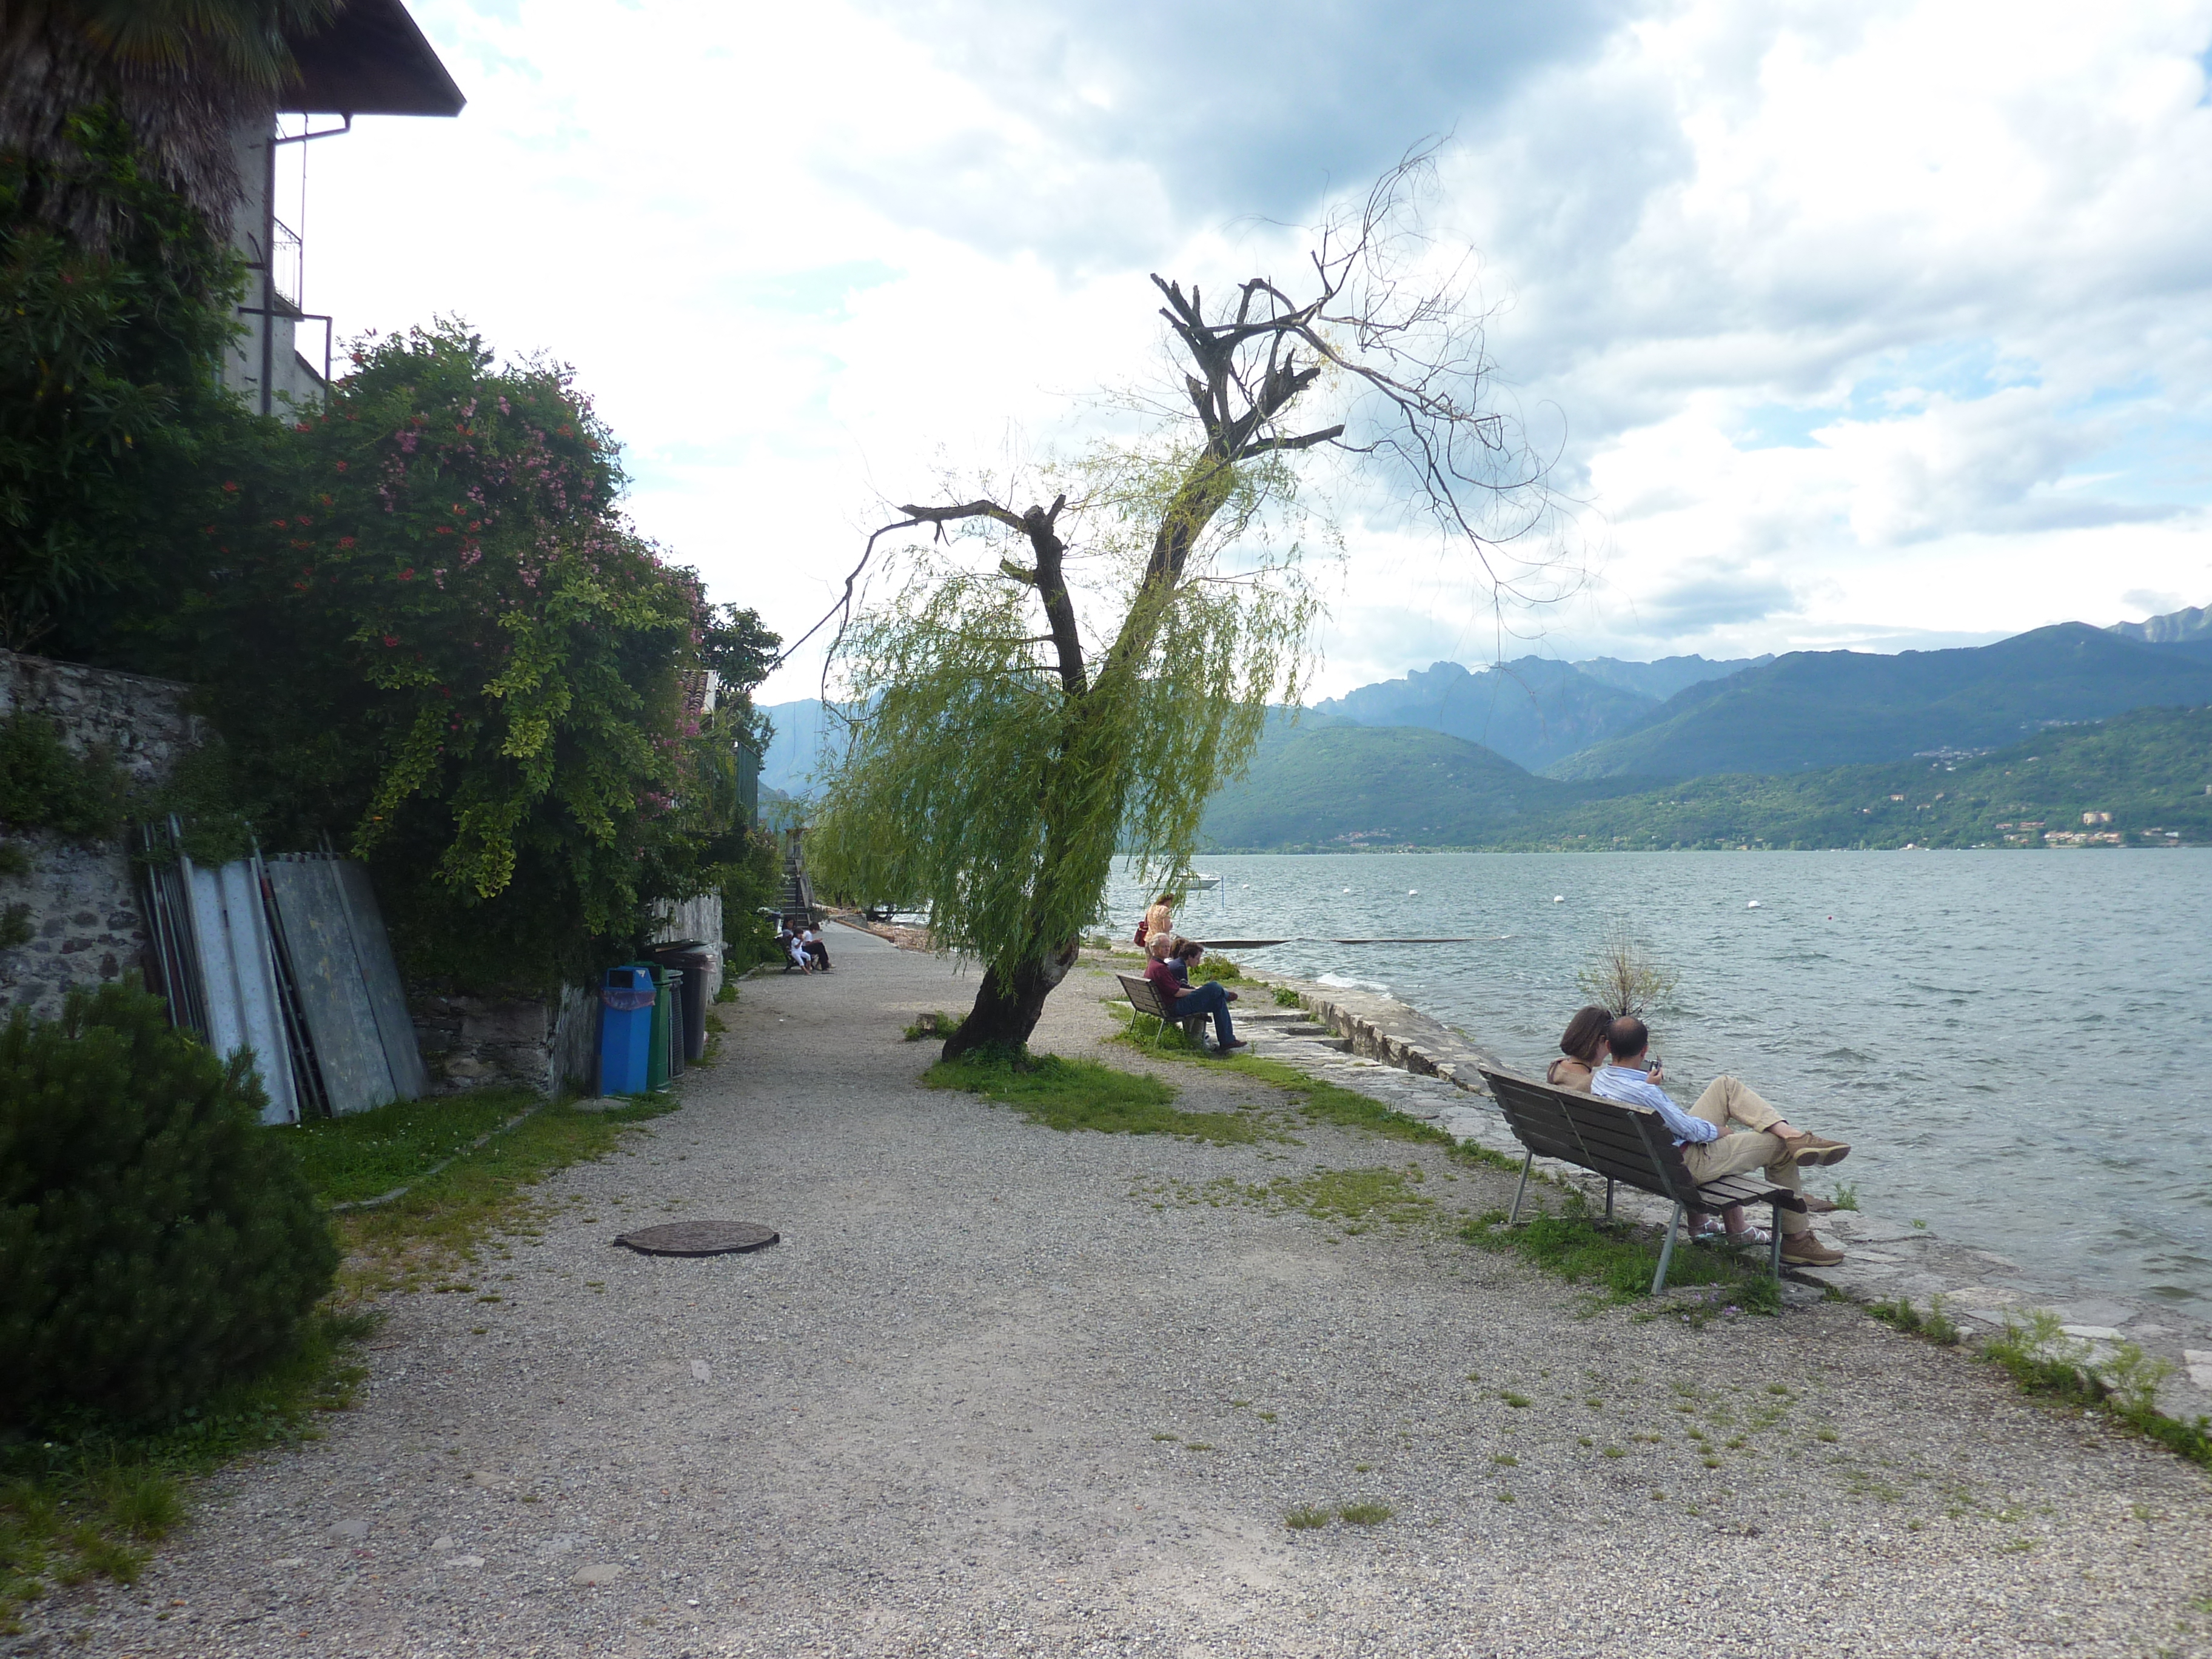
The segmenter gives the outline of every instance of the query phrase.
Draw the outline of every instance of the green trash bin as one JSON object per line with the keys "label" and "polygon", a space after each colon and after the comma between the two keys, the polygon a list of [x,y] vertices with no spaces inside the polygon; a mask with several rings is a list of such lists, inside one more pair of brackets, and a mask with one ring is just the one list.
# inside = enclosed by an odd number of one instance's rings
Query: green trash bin
{"label": "green trash bin", "polygon": [[647,1066],[647,1089],[656,1092],[667,1089],[670,1079],[669,1052],[672,1007],[674,991],[665,972],[655,964],[637,964],[652,971],[657,990],[653,1012]]}

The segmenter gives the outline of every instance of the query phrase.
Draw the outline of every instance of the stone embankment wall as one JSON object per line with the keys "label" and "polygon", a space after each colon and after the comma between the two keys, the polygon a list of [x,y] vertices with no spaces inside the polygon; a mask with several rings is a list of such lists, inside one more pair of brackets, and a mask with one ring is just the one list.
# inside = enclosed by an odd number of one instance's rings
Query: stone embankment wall
{"label": "stone embankment wall", "polygon": [[[68,988],[112,981],[143,964],[149,937],[125,842],[80,842],[46,830],[21,830],[0,824],[6,842],[27,853],[32,868],[26,876],[0,876],[0,909],[27,903],[33,934],[29,942],[0,952],[0,1007],[21,1006],[46,1018],[58,1013]],[[141,786],[158,783],[204,734],[185,705],[190,689],[183,684],[0,651],[0,720],[21,711],[56,721],[66,745],[78,754],[105,749]]]}

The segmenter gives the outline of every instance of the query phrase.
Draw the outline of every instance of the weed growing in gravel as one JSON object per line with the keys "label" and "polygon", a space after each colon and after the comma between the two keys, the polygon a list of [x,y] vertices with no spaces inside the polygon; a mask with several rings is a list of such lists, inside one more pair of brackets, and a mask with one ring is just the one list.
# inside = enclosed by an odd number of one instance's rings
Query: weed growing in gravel
{"label": "weed growing in gravel", "polygon": [[1176,1091],[1156,1078],[1114,1069],[1095,1061],[1047,1054],[1015,1056],[978,1049],[956,1061],[939,1061],[921,1076],[925,1087],[963,1091],[1010,1106],[1032,1121],[1059,1131],[1090,1130],[1105,1133],[1170,1134],[1219,1144],[1244,1144],[1259,1140],[1268,1133],[1263,1116],[1253,1112],[1187,1112],[1171,1107]]}
{"label": "weed growing in gravel", "polygon": [[902,1040],[910,1042],[933,1038],[943,1038],[950,1035],[961,1023],[957,1018],[941,1011],[921,1013],[914,1022],[904,1028]]}
{"label": "weed growing in gravel", "polygon": [[1312,1529],[1327,1527],[1334,1516],[1327,1509],[1310,1506],[1302,1506],[1292,1510],[1286,1515],[1286,1525],[1292,1529]]}
{"label": "weed growing in gravel", "polygon": [[2008,1319],[2002,1332],[1983,1343],[1978,1357],[2003,1369],[2026,1394],[2100,1413],[2201,1466],[2212,1468],[2212,1418],[2200,1416],[2190,1423],[2163,1415],[2156,1410],[2157,1389],[2175,1370],[2172,1361],[2148,1355],[2135,1342],[2121,1342],[2103,1359],[2094,1360],[2090,1346],[2065,1336],[2055,1315],[2038,1310],[2024,1323]]}
{"label": "weed growing in gravel", "polygon": [[1923,1315],[1915,1308],[1909,1298],[1900,1294],[1893,1300],[1869,1304],[1868,1312],[1904,1333],[1920,1334],[1943,1346],[1955,1346],[1960,1340],[1960,1329],[1942,1310],[1941,1295],[1932,1297],[1928,1313]]}
{"label": "weed growing in gravel", "polygon": [[1395,1511],[1382,1504],[1363,1503],[1339,1507],[1337,1516],[1349,1524],[1364,1527],[1378,1525],[1390,1518]]}
{"label": "weed growing in gravel", "polygon": [[1272,997],[1275,1006],[1282,1007],[1299,1007],[1302,1004],[1302,1000],[1298,994],[1286,988],[1276,987],[1272,988]]}
{"label": "weed growing in gravel", "polygon": [[1133,1187],[1132,1195],[1152,1198],[1158,1208],[1171,1202],[1181,1207],[1244,1206],[1274,1213],[1297,1210],[1339,1227],[1346,1236],[1358,1236],[1382,1224],[1407,1224],[1424,1219],[1432,1212],[1432,1200],[1413,1188],[1425,1178],[1418,1164],[1401,1169],[1319,1170],[1301,1176],[1280,1176],[1266,1183],[1243,1182],[1227,1176],[1200,1184],[1173,1178]]}
{"label": "weed growing in gravel", "polygon": [[1857,1183],[1838,1183],[1831,1198],[1838,1211],[1856,1212],[1860,1210]]}

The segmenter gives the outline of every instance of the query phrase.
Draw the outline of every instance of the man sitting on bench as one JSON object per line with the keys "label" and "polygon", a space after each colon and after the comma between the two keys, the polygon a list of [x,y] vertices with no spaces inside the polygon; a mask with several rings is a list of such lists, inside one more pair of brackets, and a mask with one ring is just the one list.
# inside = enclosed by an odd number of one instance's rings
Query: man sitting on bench
{"label": "man sitting on bench", "polygon": [[1144,977],[1155,988],[1163,1006],[1171,1010],[1171,1018],[1178,1021],[1199,1015],[1212,1014],[1218,1051],[1228,1054],[1249,1045],[1235,1038],[1228,1005],[1231,996],[1218,981],[1209,981],[1195,988],[1185,985],[1176,975],[1169,962],[1176,941],[1173,936],[1164,933],[1152,935],[1148,944],[1148,960]]}
{"label": "man sitting on bench", "polygon": [[[1690,1176],[1699,1184],[1759,1168],[1774,1184],[1796,1193],[1802,1186],[1798,1169],[1838,1163],[1849,1154],[1850,1146],[1797,1130],[1748,1087],[1729,1075],[1716,1079],[1686,1114],[1657,1085],[1663,1069],[1649,1058],[1649,1028],[1639,1018],[1626,1016],[1614,1019],[1607,1036],[1612,1062],[1596,1068],[1590,1090],[1598,1097],[1651,1108],[1673,1132]],[[1784,1234],[1780,1257],[1784,1265],[1832,1266],[1842,1261],[1844,1254],[1818,1239],[1803,1212],[1784,1207],[1779,1211]],[[1731,1241],[1765,1243],[1765,1234],[1747,1225],[1741,1206],[1730,1206],[1723,1215]],[[1724,1130],[1730,1120],[1744,1127],[1732,1133]]]}

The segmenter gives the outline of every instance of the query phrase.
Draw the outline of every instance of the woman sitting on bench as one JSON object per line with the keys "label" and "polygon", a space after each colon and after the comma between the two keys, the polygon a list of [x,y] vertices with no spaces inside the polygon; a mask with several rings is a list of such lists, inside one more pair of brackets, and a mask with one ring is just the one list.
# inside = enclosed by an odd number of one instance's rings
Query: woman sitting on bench
{"label": "woman sitting on bench", "polygon": [[1547,1084],[1583,1093],[1590,1093],[1594,1073],[1607,1052],[1607,1036],[1613,1017],[1606,1008],[1587,1005],[1571,1018],[1559,1044],[1562,1057],[1553,1060],[1545,1074]]}
{"label": "woman sitting on bench", "polygon": [[1170,964],[1171,935],[1157,934],[1148,946],[1149,958],[1144,977],[1155,989],[1163,1005],[1170,1010],[1170,1018],[1179,1021],[1197,1015],[1212,1014],[1218,1052],[1232,1053],[1249,1045],[1235,1038],[1229,1006],[1233,995],[1216,980],[1193,988],[1178,979]]}

